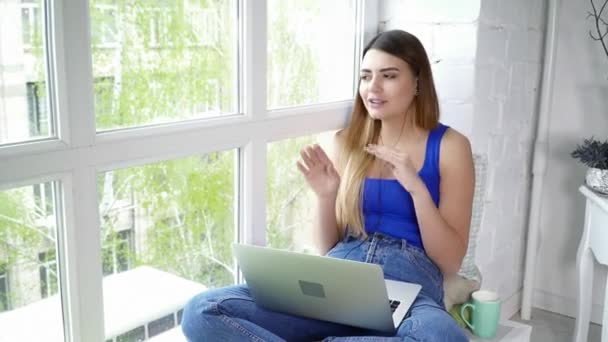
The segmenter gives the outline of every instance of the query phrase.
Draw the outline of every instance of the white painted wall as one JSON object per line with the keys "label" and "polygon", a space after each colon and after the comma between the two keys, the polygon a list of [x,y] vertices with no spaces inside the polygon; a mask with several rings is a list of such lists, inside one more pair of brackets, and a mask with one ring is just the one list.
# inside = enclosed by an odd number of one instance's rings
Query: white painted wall
{"label": "white painted wall", "polygon": [[476,256],[476,260],[484,278],[482,287],[498,291],[503,301],[503,316],[510,316],[519,309],[523,274],[528,201],[530,191],[531,159],[540,80],[545,16],[545,0],[517,0],[511,1],[489,0],[461,0],[456,4],[443,0],[389,0],[381,2],[381,29],[404,29],[417,35],[426,47],[433,61],[439,61],[433,68],[441,104],[443,122],[459,130],[470,138],[475,153],[485,154],[488,159],[488,176],[484,212]]}
{"label": "white painted wall", "polygon": [[[571,158],[570,153],[583,138],[594,136],[603,140],[608,139],[608,57],[604,53],[599,43],[591,40],[588,31],[593,28],[592,20],[584,20],[592,7],[588,1],[561,1],[560,16],[558,20],[557,51],[550,131],[548,139],[549,149],[547,170],[543,195],[540,231],[541,237],[533,305],[539,307],[571,316],[576,315],[576,280],[577,276],[575,265],[578,243],[581,236],[584,217],[584,200],[577,190],[584,180],[585,167]],[[600,323],[606,274],[604,269],[596,269],[593,296],[592,320]]]}

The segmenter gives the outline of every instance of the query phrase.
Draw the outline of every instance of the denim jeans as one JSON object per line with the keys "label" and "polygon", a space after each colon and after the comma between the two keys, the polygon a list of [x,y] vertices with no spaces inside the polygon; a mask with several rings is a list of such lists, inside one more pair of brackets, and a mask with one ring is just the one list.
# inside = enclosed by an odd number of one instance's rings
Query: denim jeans
{"label": "denim jeans", "polygon": [[412,306],[409,314],[403,321],[394,335],[388,336],[378,335],[378,332],[335,323],[327,322],[270,311],[257,307],[246,285],[240,285],[208,290],[194,297],[185,307],[182,322],[182,330],[190,342],[209,341],[257,341],[261,342],[290,341],[412,341],[453,342],[468,341],[462,330],[445,310],[443,304],[443,277],[437,266],[428,257],[424,251],[401,240],[376,233],[364,240],[360,240],[348,235],[326,254],[333,257],[377,264],[383,268],[385,279],[398,280],[420,284],[422,289]]}

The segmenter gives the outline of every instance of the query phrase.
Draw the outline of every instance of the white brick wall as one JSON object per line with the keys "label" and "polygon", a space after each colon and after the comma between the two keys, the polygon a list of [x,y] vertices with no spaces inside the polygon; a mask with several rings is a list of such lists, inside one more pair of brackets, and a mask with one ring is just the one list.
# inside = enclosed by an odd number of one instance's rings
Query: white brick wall
{"label": "white brick wall", "polygon": [[[380,15],[381,29],[404,29],[417,35],[426,47],[432,60],[438,60],[433,69],[442,109],[442,121],[466,134],[471,140],[474,152],[488,155],[488,187],[485,199],[485,206],[476,258],[484,278],[482,287],[498,291],[503,300],[517,298],[522,285],[528,201],[531,181],[530,167],[540,74],[544,32],[545,0],[528,1],[472,0],[458,2],[459,11],[453,12],[449,1],[389,0],[381,3]],[[514,300],[515,306],[506,309],[514,313],[519,307],[519,300]],[[435,16],[427,7],[436,9]]]}

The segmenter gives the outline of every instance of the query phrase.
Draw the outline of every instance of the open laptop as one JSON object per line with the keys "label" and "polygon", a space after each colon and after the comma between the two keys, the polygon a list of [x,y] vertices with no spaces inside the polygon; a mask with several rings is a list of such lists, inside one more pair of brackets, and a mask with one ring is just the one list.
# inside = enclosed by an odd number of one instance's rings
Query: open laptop
{"label": "open laptop", "polygon": [[250,245],[234,244],[234,252],[246,282],[257,305],[270,310],[385,332],[391,333],[396,331],[420,291],[421,285],[384,279],[382,270],[379,265],[321,256],[310,255]]}

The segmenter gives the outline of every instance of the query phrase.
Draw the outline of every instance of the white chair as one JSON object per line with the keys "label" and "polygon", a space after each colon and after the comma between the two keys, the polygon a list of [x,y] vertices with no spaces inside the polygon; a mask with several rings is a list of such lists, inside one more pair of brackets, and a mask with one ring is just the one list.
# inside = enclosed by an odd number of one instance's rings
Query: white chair
{"label": "white chair", "polygon": [[[468,248],[460,269],[457,274],[446,276],[444,280],[444,300],[446,308],[449,312],[453,305],[461,304],[469,300],[471,293],[481,288],[482,276],[478,268],[475,264],[475,252],[478,240],[478,234],[480,229],[483,213],[486,183],[487,160],[483,155],[474,154],[475,176],[475,190],[474,195]],[[469,330],[465,329],[470,341],[530,342],[532,327],[521,323],[506,320],[500,322],[497,331],[497,336],[493,339],[483,339],[473,336]]]}

